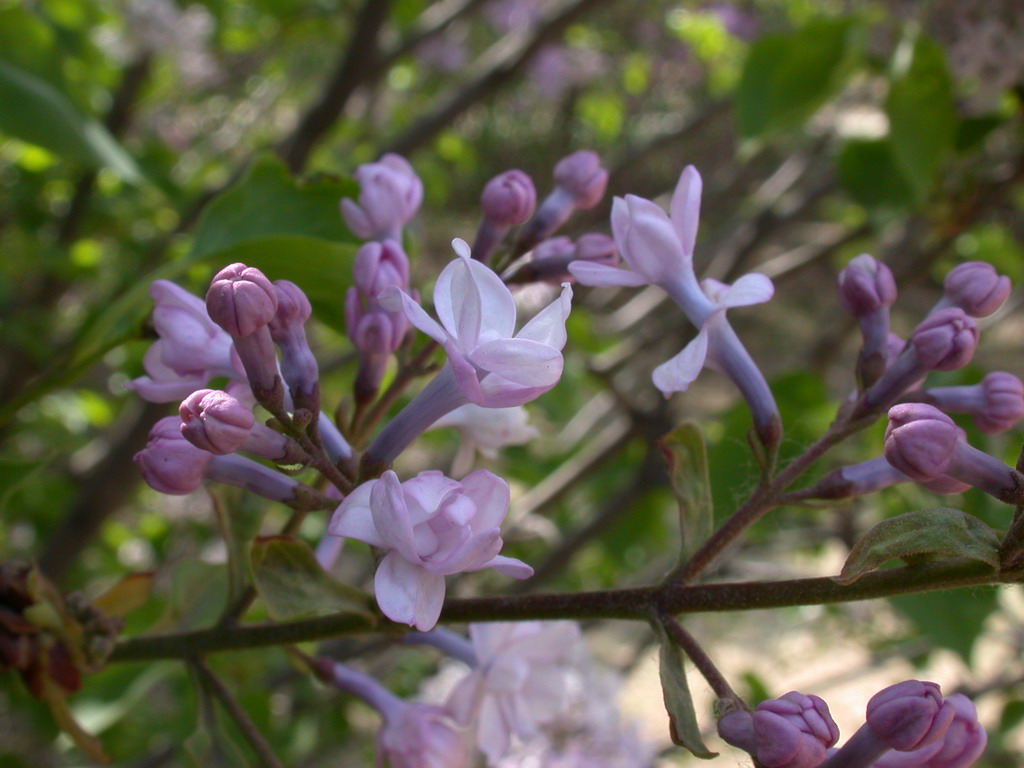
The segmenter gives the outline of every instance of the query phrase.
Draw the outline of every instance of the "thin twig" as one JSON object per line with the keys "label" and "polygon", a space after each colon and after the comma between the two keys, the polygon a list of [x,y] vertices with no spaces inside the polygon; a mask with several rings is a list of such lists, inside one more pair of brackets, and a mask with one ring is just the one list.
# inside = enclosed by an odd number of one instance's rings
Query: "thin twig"
{"label": "thin twig", "polygon": [[658,620],[672,641],[681,648],[686,655],[694,664],[719,699],[728,699],[744,709],[749,710],[749,706],[732,688],[708,655],[692,635],[672,616],[664,613],[659,613]]}

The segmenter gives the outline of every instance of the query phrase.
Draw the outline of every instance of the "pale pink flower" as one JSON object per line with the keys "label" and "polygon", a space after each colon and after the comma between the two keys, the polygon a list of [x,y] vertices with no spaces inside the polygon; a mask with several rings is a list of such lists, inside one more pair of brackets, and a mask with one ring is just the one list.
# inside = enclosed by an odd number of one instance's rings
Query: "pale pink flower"
{"label": "pale pink flower", "polygon": [[490,408],[522,405],[552,388],[560,380],[563,364],[561,351],[566,342],[565,322],[570,309],[571,287],[565,284],[560,295],[515,334],[516,308],[512,294],[495,272],[480,262],[472,260],[469,245],[457,238],[452,244],[459,256],[442,271],[435,284],[433,300],[441,323],[436,322],[406,293],[391,289],[381,295],[384,307],[400,306],[412,324],[444,346],[456,383],[468,401]]}
{"label": "pale pink flower", "polygon": [[498,555],[503,544],[499,527],[508,511],[510,489],[505,481],[488,471],[480,470],[457,482],[436,471],[427,471],[404,483],[389,469],[378,479],[362,484],[349,494],[335,512],[329,528],[330,535],[357,539],[389,551],[378,566],[374,584],[377,601],[382,612],[391,619],[426,632],[435,626],[444,600],[446,575],[492,568],[512,578],[526,578],[533,574],[532,568],[518,560]]}
{"label": "pale pink flower", "polygon": [[179,401],[196,390],[204,387],[213,377],[224,376],[238,380],[245,380],[240,361],[234,351],[231,337],[209,318],[204,301],[167,280],[155,280],[149,289],[155,303],[151,319],[159,338],[146,353],[143,362],[147,375],[129,382],[125,385],[150,402],[168,402]]}
{"label": "pale pink flower", "polygon": [[501,448],[512,445],[521,445],[538,436],[538,430],[528,423],[528,413],[522,405],[506,408],[483,408],[471,403],[455,409],[434,423],[433,428],[451,427],[456,429],[461,433],[462,441],[489,458],[494,458]]}
{"label": "pale pink flower", "polygon": [[470,765],[469,751],[461,735],[456,729],[449,715],[444,709],[427,704],[402,702],[401,706],[393,706],[384,712],[385,720],[377,735],[377,768],[385,766],[385,757],[390,768],[465,768]]}
{"label": "pale pink flower", "polygon": [[553,721],[562,714],[568,704],[573,661],[580,638],[578,625],[570,621],[550,622],[528,622],[471,624],[468,632],[479,664],[454,688],[447,705],[459,723],[473,726],[478,744],[492,766],[507,755],[515,739],[531,739],[538,735],[540,726]]}

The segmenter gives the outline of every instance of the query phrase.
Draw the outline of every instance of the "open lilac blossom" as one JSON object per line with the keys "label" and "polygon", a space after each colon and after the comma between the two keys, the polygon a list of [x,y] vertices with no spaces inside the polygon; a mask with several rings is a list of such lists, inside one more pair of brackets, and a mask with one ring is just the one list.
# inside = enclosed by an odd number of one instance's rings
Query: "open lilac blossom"
{"label": "open lilac blossom", "polygon": [[827,705],[821,698],[792,691],[778,698],[762,701],[752,713],[736,709],[726,713],[719,719],[718,730],[724,740],[749,752],[766,768],[817,768],[826,758],[828,748],[835,744],[839,735],[839,730],[832,718]]}
{"label": "open lilac blossom", "polygon": [[410,164],[401,156],[388,152],[376,162],[360,165],[353,176],[360,185],[359,203],[345,197],[341,202],[341,213],[347,225],[357,236],[367,240],[401,240],[401,230],[417,212],[422,201],[423,193],[422,183]]}
{"label": "open lilac blossom", "polygon": [[447,413],[469,402],[488,408],[505,408],[527,403],[552,388],[561,377],[563,362],[561,351],[566,341],[565,323],[571,306],[572,287],[565,285],[559,296],[515,333],[516,307],[511,293],[494,271],[470,257],[470,249],[464,241],[456,239],[453,244],[459,256],[440,273],[434,288],[434,302],[441,324],[431,318],[408,294],[393,288],[381,295],[382,306],[390,310],[401,309],[411,323],[442,345],[448,354],[448,362],[431,382],[387,425],[367,449],[364,458],[387,466],[409,443]]}
{"label": "open lilac blossom", "polygon": [[431,429],[448,427],[458,430],[461,438],[453,467],[453,475],[465,474],[472,466],[475,451],[489,458],[496,458],[499,450],[507,446],[525,444],[539,435],[538,430],[528,423],[528,413],[523,406],[489,409],[468,403],[452,411],[434,423]]}
{"label": "open lilac blossom", "polygon": [[1019,503],[1024,493],[1024,476],[993,457],[971,446],[960,438],[960,431],[949,416],[933,406],[921,403],[907,403],[891,407],[885,438],[885,457],[894,467],[919,482],[929,481],[941,475],[947,475],[969,484],[1007,503]]}
{"label": "open lilac blossom", "polygon": [[667,396],[678,391],[685,391],[706,364],[723,372],[731,378],[749,403],[760,438],[767,446],[776,444],[781,433],[778,411],[772,394],[763,376],[727,321],[726,309],[766,302],[773,294],[773,286],[766,276],[755,273],[742,276],[731,286],[710,279],[699,284],[693,269],[693,254],[698,224],[702,181],[693,165],[683,171],[672,197],[669,216],[654,202],[632,195],[615,199],[612,210],[612,227],[617,247],[628,268],[622,269],[591,261],[574,261],[568,268],[581,284],[597,286],[628,286],[657,285],[667,292],[698,331],[698,335],[677,355],[656,369],[653,376],[655,385]]}
{"label": "open lilac blossom", "polygon": [[388,765],[392,768],[467,768],[471,763],[471,755],[463,736],[449,712],[445,708],[423,703],[405,701],[396,696],[371,677],[350,667],[318,658],[316,665],[318,676],[326,682],[358,697],[378,711],[384,721],[377,735],[377,767]]}
{"label": "open lilac blossom", "polygon": [[527,740],[537,736],[539,727],[559,716],[567,706],[573,659],[579,639],[579,628],[575,623],[566,621],[552,622],[525,621],[521,622],[470,625],[469,632],[478,664],[453,690],[447,704],[459,724],[470,726],[475,731],[477,744],[486,756],[490,765],[496,765],[509,751],[515,739]]}
{"label": "open lilac blossom", "polygon": [[150,287],[150,294],[155,303],[152,315],[152,321],[159,338],[148,350],[143,361],[147,375],[129,382],[125,385],[150,402],[174,402],[203,387],[213,378],[223,376],[239,380],[244,379],[244,373],[233,347],[231,337],[211,320],[203,300],[167,280],[155,280]]}
{"label": "open lilac blossom", "polygon": [[952,307],[958,307],[971,317],[987,317],[999,309],[1005,301],[1011,291],[1011,283],[1008,277],[999,275],[991,264],[975,261],[958,264],[947,275],[944,282],[944,294],[932,312]]}
{"label": "open lilac blossom", "polygon": [[987,434],[996,434],[1012,428],[1024,418],[1024,383],[1015,375],[1005,372],[990,372],[979,384],[973,385],[930,388],[913,394],[914,399],[933,405],[945,412],[971,414],[978,429]]}
{"label": "open lilac blossom", "polygon": [[915,750],[901,752],[893,750],[886,753],[878,760],[870,768],[966,768],[974,763],[983,753],[987,744],[987,733],[978,721],[976,708],[969,698],[961,694],[953,694],[945,699],[954,708],[954,717],[941,739]]}
{"label": "open lilac blossom", "polygon": [[426,471],[403,483],[393,471],[388,470],[378,479],[362,484],[350,493],[336,510],[329,527],[330,534],[360,540],[388,551],[377,569],[374,586],[377,601],[383,613],[394,621],[414,626],[421,631],[431,630],[436,623],[444,600],[446,575],[491,568],[513,578],[526,578],[533,574],[532,568],[518,560],[499,555],[502,545],[499,527],[509,508],[509,487],[504,480],[485,470],[474,472],[459,482],[446,477],[440,471]]}

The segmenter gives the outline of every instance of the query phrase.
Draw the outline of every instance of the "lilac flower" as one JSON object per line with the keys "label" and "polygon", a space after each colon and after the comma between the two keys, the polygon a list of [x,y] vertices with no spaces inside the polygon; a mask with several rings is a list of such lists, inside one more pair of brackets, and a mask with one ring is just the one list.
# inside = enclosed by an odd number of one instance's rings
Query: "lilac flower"
{"label": "lilac flower", "polygon": [[424,472],[402,484],[394,472],[388,470],[378,479],[362,484],[349,494],[335,512],[329,528],[331,535],[357,539],[389,551],[379,565],[375,578],[375,593],[382,612],[394,621],[411,625],[422,631],[431,630],[436,623],[444,600],[446,575],[491,568],[513,578],[526,578],[533,574],[532,568],[518,560],[498,555],[503,543],[499,527],[507,512],[509,501],[509,488],[504,480],[485,470],[474,472],[458,483],[435,471]]}
{"label": "lilac flower", "polygon": [[830,714],[827,704],[819,697],[792,691],[778,698],[761,702],[752,714],[736,709],[725,714],[719,719],[718,730],[723,739],[750,752],[766,768],[817,768],[827,756],[827,751],[838,739],[839,731]]}
{"label": "lilac flower", "polygon": [[348,198],[341,200],[341,213],[351,231],[362,239],[383,241],[388,239],[401,241],[401,228],[410,221],[417,211],[422,201],[423,191],[422,183],[410,164],[399,155],[387,153],[379,161],[359,166],[353,178],[360,183],[359,204]]}
{"label": "lilac flower", "polygon": [[954,717],[942,738],[916,750],[900,752],[893,750],[886,753],[873,764],[871,768],[966,768],[974,763],[984,751],[987,741],[987,733],[977,720],[977,712],[972,700],[961,694],[954,694],[945,699],[954,708]]}
{"label": "lilac flower", "polygon": [[[827,475],[815,486],[820,492],[815,494],[815,498],[837,499],[858,496],[884,489],[896,484],[914,481],[911,477],[893,467],[883,455],[870,460],[835,470]],[[969,489],[970,485],[943,474],[921,482],[920,485],[936,493],[951,494],[961,493]]]}
{"label": "lilac flower", "polygon": [[537,735],[539,726],[554,720],[566,706],[572,659],[579,641],[579,628],[575,623],[566,621],[552,622],[529,621],[500,624],[471,624],[468,632],[479,664],[452,691],[448,704],[458,723],[474,727],[478,745],[492,766],[508,753],[514,738],[529,739]]}
{"label": "lilac flower", "polygon": [[226,392],[216,390],[205,389],[194,392],[180,404],[179,413],[181,420],[180,431],[187,440],[198,448],[216,455],[225,455],[241,450],[266,459],[284,464],[304,463],[309,458],[300,447],[284,435],[255,420],[250,407]]}
{"label": "lilac flower", "polygon": [[485,408],[469,403],[450,412],[433,424],[432,428],[452,427],[461,433],[462,442],[489,458],[495,458],[501,448],[512,445],[521,445],[538,436],[538,430],[528,423],[528,414],[523,406],[515,406],[507,408]]}
{"label": "lilac flower", "polygon": [[472,250],[473,258],[485,262],[511,227],[524,223],[534,212],[536,205],[536,192],[531,178],[521,170],[513,169],[500,174],[489,181],[483,191],[481,199],[481,208],[483,215]]}
{"label": "lilac flower", "polygon": [[964,413],[971,414],[978,429],[988,434],[995,434],[1013,428],[1024,416],[1024,383],[1018,377],[1006,372],[991,372],[978,385],[931,388],[913,394],[914,398],[933,405],[947,413]]}
{"label": "lilac flower", "polygon": [[1024,476],[1004,464],[997,459],[971,446],[960,439],[960,432],[951,418],[931,405],[920,403],[908,403],[895,406],[889,410],[889,422],[885,437],[885,458],[896,468],[919,482],[931,480],[941,475],[948,475],[971,485],[1007,503],[1018,504],[1024,492]]}
{"label": "lilac flower", "polygon": [[897,293],[895,281],[888,267],[866,253],[856,257],[840,272],[838,280],[840,300],[846,310],[856,317],[860,325],[864,341],[858,360],[858,378],[862,386],[868,386],[879,378],[886,366],[889,329],[889,307],[896,301]]}
{"label": "lilac flower", "polygon": [[683,171],[672,198],[669,216],[654,202],[631,195],[614,200],[612,212],[612,226],[615,242],[629,269],[619,269],[595,262],[575,261],[568,268],[581,284],[600,286],[627,286],[658,285],[672,297],[699,333],[681,352],[654,371],[654,384],[667,396],[678,391],[685,391],[706,363],[721,370],[731,378],[743,394],[753,413],[756,426],[764,444],[776,444],[781,431],[777,407],[763,376],[729,325],[725,315],[726,309],[766,302],[773,294],[773,286],[767,277],[754,273],[741,277],[731,286],[712,280],[699,284],[693,269],[693,254],[699,216],[701,177],[692,165]]}
{"label": "lilac flower", "polygon": [[147,375],[126,383],[127,387],[138,392],[140,396],[151,402],[173,402],[204,386],[212,379],[219,376],[227,376],[234,379],[244,379],[241,363],[235,355],[231,337],[211,320],[202,300],[167,280],[157,280],[150,286],[150,294],[155,302],[152,318],[159,339],[148,349],[143,362]]}
{"label": "lilac flower", "polygon": [[278,295],[273,285],[260,270],[235,262],[219,271],[213,278],[206,296],[206,307],[211,319],[231,336],[254,394],[259,402],[275,412],[281,409],[284,399],[284,391],[279,377],[276,352],[269,327],[278,309]]}
{"label": "lilac flower", "polygon": [[944,701],[939,686],[934,683],[910,680],[885,688],[870,699],[867,706],[867,724],[874,734],[891,748],[900,751],[916,750],[937,740],[943,735],[954,717],[954,706]]}
{"label": "lilac flower", "polygon": [[614,267],[620,262],[614,240],[605,235],[597,233],[587,233],[580,236],[574,244],[570,238],[562,236],[547,239],[536,245],[531,252],[529,260],[519,266],[510,274],[505,274],[505,282],[510,283],[526,283],[538,281],[558,283],[575,281],[575,277],[567,270],[573,261],[589,261]]}
{"label": "lilac flower", "polygon": [[305,325],[312,313],[312,307],[306,295],[298,285],[286,280],[278,280],[273,283],[277,298],[277,309],[274,317],[269,324],[271,338],[279,347],[281,354],[281,372],[288,386],[295,407],[319,413],[319,375],[317,361],[309,346],[305,331]]}
{"label": "lilac flower", "polygon": [[607,187],[608,173],[601,165],[600,157],[592,151],[579,150],[559,161],[554,170],[555,188],[544,200],[531,220],[523,227],[518,239],[519,253],[529,250],[539,242],[547,238],[567,221],[575,211],[591,208],[601,201]]}
{"label": "lilac flower", "polygon": [[985,317],[994,313],[1005,301],[1011,289],[1009,277],[999,275],[993,266],[983,262],[973,261],[959,264],[947,274],[944,284],[944,295],[933,310],[938,311],[951,307],[958,307],[971,317]]}

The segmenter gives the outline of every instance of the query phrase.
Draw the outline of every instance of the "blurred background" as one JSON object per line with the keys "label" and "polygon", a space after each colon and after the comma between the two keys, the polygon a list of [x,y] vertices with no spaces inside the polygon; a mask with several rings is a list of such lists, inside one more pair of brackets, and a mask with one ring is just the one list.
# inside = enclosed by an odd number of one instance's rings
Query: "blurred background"
{"label": "blurred background", "polygon": [[[145,403],[125,389],[153,338],[148,285],[169,278],[202,296],[213,271],[240,260],[304,287],[315,306],[314,340],[326,403],[344,413],[356,365],[344,328],[343,302],[357,241],[338,216],[337,200],[358,193],[351,173],[388,151],[406,155],[425,184],[425,204],[406,237],[416,283],[426,296],[456,237],[473,238],[482,186],[503,169],[524,169],[546,195],[556,161],[579,148],[596,150],[611,174],[607,200],[570,220],[563,234],[607,233],[611,195],[669,193],[685,165],[694,164],[705,178],[697,274],[726,281],[757,270],[777,284],[773,302],[729,315],[772,384],[785,421],[785,457],[821,433],[852,386],[858,328],[835,301],[834,276],[851,257],[866,251],[890,264],[901,287],[893,328],[905,336],[937,299],[945,272],[962,260],[987,260],[1019,284],[1024,274],[1024,121],[1024,6],[1017,0],[680,2],[676,0],[201,0],[0,0],[0,560],[35,558],[62,588],[94,596],[127,572],[155,571],[155,595],[128,619],[127,633],[205,626],[216,618],[226,591],[225,548],[212,507],[225,504],[250,531],[279,529],[283,511],[229,490],[166,498],[144,487],[132,459],[154,422],[175,407]],[[706,372],[687,393],[665,401],[649,381],[652,368],[680,350],[694,332],[659,290],[579,289],[570,321],[564,380],[528,409],[542,439],[478,460],[514,486],[507,552],[534,565],[537,577],[510,589],[580,590],[651,583],[671,567],[676,550],[676,508],[655,440],[684,419],[699,422],[708,439],[716,515],[724,517],[755,483],[745,436],[750,417],[724,378]],[[870,603],[687,620],[741,691],[755,700],[796,688],[832,699],[845,735],[857,727],[870,692],[915,673],[975,695],[992,736],[984,766],[1019,766],[1024,700],[1022,605],[1017,588],[938,593]],[[234,734],[196,730],[202,702],[182,664],[117,665],[89,680],[72,705],[120,766],[244,765]],[[318,689],[273,649],[210,658],[287,766],[371,764],[373,719],[364,708]],[[1009,510],[975,491],[950,499],[902,486],[836,509],[779,509],[756,527],[713,577],[759,579],[835,574],[857,536],[885,516],[946,503],[1004,528]],[[588,626],[594,653],[625,674],[625,706],[658,749],[669,744],[646,626]],[[0,678],[0,767],[83,764],[12,674]],[[1000,313],[983,321],[982,343],[972,366],[929,380],[944,385],[975,383],[993,368],[1023,375],[1021,295],[1017,290]],[[413,694],[438,663],[431,653],[346,640],[335,651],[361,655],[397,692]],[[452,465],[459,435],[441,429],[401,458],[403,473]],[[817,472],[880,454],[882,424],[839,448]],[[972,443],[1014,462],[1021,434],[986,436],[964,421]],[[365,585],[374,564],[358,544],[339,562],[338,575]],[[481,576],[455,583],[454,594],[508,590],[503,579]],[[525,313],[548,303],[553,287],[529,286],[518,297]],[[314,515],[301,533],[315,543],[327,521]],[[675,750],[662,757],[665,766],[695,763]]]}

